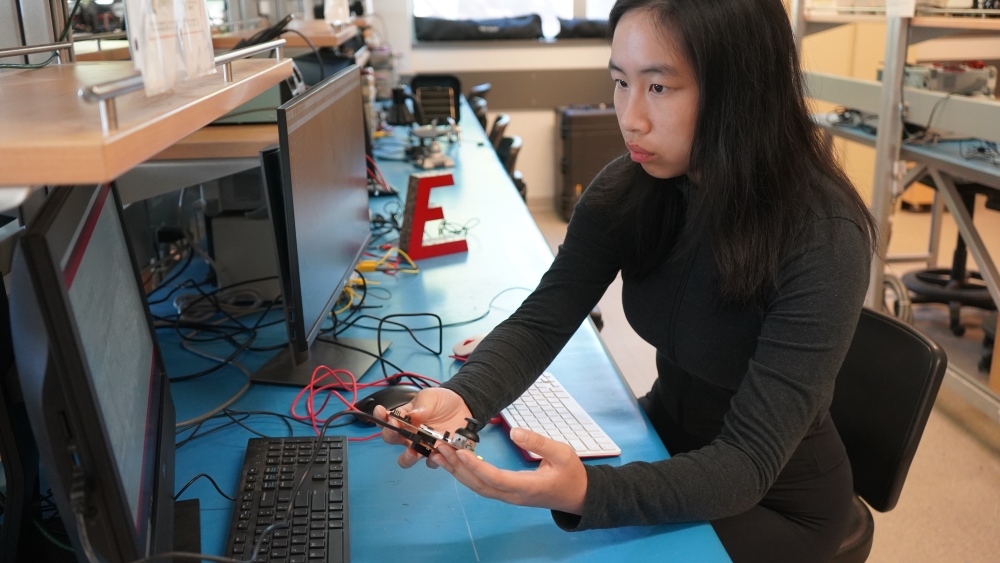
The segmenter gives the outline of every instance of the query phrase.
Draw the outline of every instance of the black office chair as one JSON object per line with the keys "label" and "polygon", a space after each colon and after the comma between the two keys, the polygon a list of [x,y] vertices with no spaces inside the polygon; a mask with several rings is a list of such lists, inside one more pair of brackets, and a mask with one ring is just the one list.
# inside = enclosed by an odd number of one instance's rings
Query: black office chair
{"label": "black office chair", "polygon": [[506,114],[499,114],[495,120],[489,134],[489,139],[491,144],[495,150],[499,151],[500,143],[504,136],[505,131],[510,122],[510,116]]}
{"label": "black office chair", "polygon": [[478,97],[470,97],[469,102],[472,109],[484,132],[485,132],[487,128],[488,106],[486,99]]}
{"label": "black office chair", "polygon": [[526,194],[527,190],[522,173],[515,170],[511,175],[512,181],[519,194],[526,203]]}
{"label": "black office chair", "polygon": [[523,143],[522,138],[518,136],[502,137],[497,152],[500,160],[508,174],[512,176],[514,171],[517,158]]}
{"label": "black office chair", "polygon": [[454,119],[459,122],[460,112],[457,111],[460,106],[460,99],[462,90],[460,81],[455,75],[445,74],[417,74],[411,79],[410,86],[411,89],[417,96],[421,88],[451,88],[455,113]]}
{"label": "black office chair", "polygon": [[468,96],[470,100],[471,99],[476,97],[481,98],[485,100],[491,90],[492,86],[490,83],[484,83],[472,87],[469,92]]}
{"label": "black office chair", "polygon": [[[963,336],[965,328],[960,319],[961,306],[970,306],[994,311],[998,306],[993,301],[982,277],[978,272],[967,272],[968,251],[964,240],[959,233],[951,268],[931,268],[905,273],[902,278],[903,284],[912,292],[911,301],[915,303],[942,303],[949,306],[950,330],[957,336]],[[974,215],[976,195],[980,193],[987,195],[987,208],[1000,211],[1000,191],[978,183],[955,182],[963,205],[969,212],[970,217]],[[932,178],[928,177],[921,181],[929,186],[935,186]]]}
{"label": "black office chair", "polygon": [[936,343],[912,327],[890,317],[864,308],[849,350],[838,376],[830,413],[845,445],[852,468],[855,492],[853,520],[850,531],[831,563],[860,563],[865,562],[872,548],[874,523],[869,509],[858,497],[880,512],[887,512],[895,507],[948,364],[946,354]]}

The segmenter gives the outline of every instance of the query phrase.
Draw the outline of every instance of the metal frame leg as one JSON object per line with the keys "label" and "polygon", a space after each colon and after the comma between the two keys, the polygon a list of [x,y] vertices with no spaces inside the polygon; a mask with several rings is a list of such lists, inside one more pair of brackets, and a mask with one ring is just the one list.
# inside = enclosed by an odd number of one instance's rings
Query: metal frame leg
{"label": "metal frame leg", "polygon": [[909,18],[887,18],[887,32],[883,81],[882,105],[879,116],[876,146],[876,165],[871,204],[871,210],[882,233],[879,239],[877,255],[873,257],[869,286],[865,305],[877,311],[883,310],[884,294],[884,258],[887,254],[889,239],[886,235],[892,211],[895,188],[900,179],[898,162],[899,158],[902,132],[902,85],[909,25]]}

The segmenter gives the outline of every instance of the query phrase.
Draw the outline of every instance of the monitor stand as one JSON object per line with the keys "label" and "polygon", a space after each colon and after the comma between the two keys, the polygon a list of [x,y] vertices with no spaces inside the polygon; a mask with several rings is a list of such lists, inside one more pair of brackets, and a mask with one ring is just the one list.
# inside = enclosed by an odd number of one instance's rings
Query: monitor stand
{"label": "monitor stand", "polygon": [[[367,354],[332,343],[332,341],[317,339],[309,349],[309,358],[301,364],[295,364],[290,347],[286,347],[253,374],[251,380],[255,382],[304,387],[310,384],[316,368],[326,366],[332,369],[342,369],[350,372],[359,380],[377,362],[376,357],[379,353],[377,340],[361,339],[339,338],[334,341],[370,352]],[[392,342],[383,340],[382,345],[383,355]]]}

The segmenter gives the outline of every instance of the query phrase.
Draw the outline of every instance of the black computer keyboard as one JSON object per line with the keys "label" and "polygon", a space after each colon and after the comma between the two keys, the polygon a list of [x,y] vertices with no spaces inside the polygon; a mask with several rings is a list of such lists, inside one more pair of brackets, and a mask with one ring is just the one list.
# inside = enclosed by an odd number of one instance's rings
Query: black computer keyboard
{"label": "black computer keyboard", "polygon": [[[323,438],[309,438],[249,439],[246,451],[230,533],[226,546],[226,555],[238,560],[265,563],[349,563],[349,513],[347,475],[347,439],[342,436],[327,436]],[[255,559],[250,559],[256,543],[266,529],[276,522],[286,522],[271,531],[262,543],[262,547]],[[306,469],[309,473],[296,493],[295,487]],[[318,452],[311,466],[310,459],[317,448]]]}

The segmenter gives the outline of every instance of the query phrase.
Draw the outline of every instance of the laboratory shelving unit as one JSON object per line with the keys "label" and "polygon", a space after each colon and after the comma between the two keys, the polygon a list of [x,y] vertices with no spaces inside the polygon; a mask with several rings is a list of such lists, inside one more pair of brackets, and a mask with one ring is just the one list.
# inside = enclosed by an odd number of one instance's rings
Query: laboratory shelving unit
{"label": "laboratory shelving unit", "polygon": [[[791,0],[792,24],[798,47],[805,36],[846,24],[883,21],[887,26],[882,83],[819,73],[805,73],[808,92],[811,97],[878,115],[877,134],[873,139],[865,139],[844,128],[824,126],[828,134],[844,136],[858,142],[874,143],[876,160],[871,203],[871,210],[883,233],[887,233],[896,197],[911,184],[927,174],[933,178],[937,188],[933,210],[929,253],[916,257],[934,266],[942,202],[949,209],[995,303],[1000,303],[1000,275],[959,196],[953,179],[969,179],[1000,189],[1000,171],[936,153],[903,146],[903,122],[927,125],[933,115],[934,127],[972,138],[1000,142],[1000,102],[952,95],[902,86],[908,46],[935,38],[951,36],[990,35],[1000,37],[1000,10],[947,10],[919,7],[914,17],[890,17],[876,9],[810,9],[807,0]],[[950,364],[945,384],[995,421],[1000,422],[1000,342],[998,338],[988,385]],[[865,306],[881,310],[884,296],[884,266],[881,258],[875,257]],[[886,256],[889,236],[882,236],[879,256]]]}

